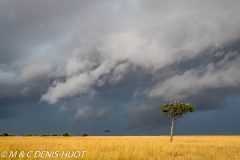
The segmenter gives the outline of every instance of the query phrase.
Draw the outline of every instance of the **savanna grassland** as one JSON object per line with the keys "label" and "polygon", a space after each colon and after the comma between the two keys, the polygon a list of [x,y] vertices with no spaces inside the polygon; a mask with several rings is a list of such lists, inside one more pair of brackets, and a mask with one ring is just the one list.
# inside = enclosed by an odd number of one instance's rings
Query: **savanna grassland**
{"label": "savanna grassland", "polygon": [[[174,136],[173,142],[169,142],[169,136],[100,136],[78,137],[29,137],[19,137],[0,137],[0,159],[6,160],[15,159],[48,159],[61,159],[66,160],[64,159],[107,160],[229,160],[240,159],[240,136]],[[69,150],[69,156],[71,156],[70,151],[75,152],[77,158],[65,158]],[[11,155],[16,157],[9,157],[11,151],[15,153],[17,150],[17,154]],[[29,157],[26,156],[29,151]],[[49,151],[48,155],[45,151]],[[79,155],[80,151],[82,155]],[[3,155],[6,155],[5,159]]]}

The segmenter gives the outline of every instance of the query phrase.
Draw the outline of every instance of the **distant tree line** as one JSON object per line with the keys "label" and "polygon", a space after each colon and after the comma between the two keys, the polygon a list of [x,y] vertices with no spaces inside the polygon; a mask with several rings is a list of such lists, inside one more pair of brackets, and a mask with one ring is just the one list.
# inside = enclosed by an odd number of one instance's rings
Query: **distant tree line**
{"label": "distant tree line", "polygon": [[[43,135],[34,135],[36,136],[44,136],[42,137],[47,136],[60,136],[62,135],[56,134],[41,134]],[[14,136],[16,135],[11,135],[7,133],[4,133],[0,135],[0,136],[4,136],[2,137],[7,136]],[[70,136],[76,136],[74,135],[70,135],[70,134],[66,132],[67,133],[65,133],[61,136],[69,137]],[[35,136],[31,134],[30,134],[24,134],[21,136]],[[227,136],[227,134],[218,134],[218,136]],[[89,135],[85,133],[81,135],[83,136],[84,137],[88,136]],[[111,131],[108,130],[103,131],[107,133],[106,134]]]}
{"label": "distant tree line", "polygon": [[[44,134],[40,135],[26,134],[21,135],[24,136],[43,136],[41,137],[50,136],[60,136],[62,135],[56,134]],[[72,135],[66,132],[67,133],[65,133],[61,136],[67,137],[71,136],[75,136],[76,135]],[[8,133],[4,133],[0,135],[1,136],[15,136],[13,135],[9,135]],[[87,137],[89,135],[85,133],[82,134],[83,137]],[[104,130],[104,131],[106,134],[107,136],[107,133],[111,132],[109,131],[111,130]]]}
{"label": "distant tree line", "polygon": [[[67,137],[71,136],[75,136],[77,135],[72,135],[66,132],[67,133],[62,134],[64,135],[54,134],[44,134],[40,135],[26,134],[21,135],[23,136],[43,136],[41,137],[50,136],[62,136]],[[0,135],[1,136],[14,136],[16,135],[11,135],[7,133],[4,133]],[[81,135],[83,136],[84,137],[88,136],[89,135],[85,133]]]}

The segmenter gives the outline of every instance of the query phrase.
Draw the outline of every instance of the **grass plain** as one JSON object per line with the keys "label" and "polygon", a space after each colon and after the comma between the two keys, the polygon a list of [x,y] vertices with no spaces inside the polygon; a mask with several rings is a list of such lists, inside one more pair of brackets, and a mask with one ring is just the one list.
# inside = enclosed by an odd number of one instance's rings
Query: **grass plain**
{"label": "grass plain", "polygon": [[[66,160],[64,159],[103,160],[240,160],[240,136],[174,136],[173,142],[169,142],[169,136],[108,136],[68,137],[43,137],[37,136],[29,137],[17,136],[15,137],[0,137],[0,159],[6,160],[15,159],[19,159],[24,160],[29,159],[48,159],[46,160],[55,159],[53,160],[59,159]],[[57,157],[47,157],[43,154],[43,158],[37,156],[34,158],[35,151],[53,151],[53,152],[57,151],[61,153],[69,151],[86,151],[83,157],[75,156],[79,158]],[[8,157],[11,151],[17,152],[16,157]],[[2,153],[7,150],[7,157],[3,158]],[[19,155],[22,150],[26,154],[20,158]],[[34,151],[29,154],[32,158],[29,158],[25,155],[30,151]]]}

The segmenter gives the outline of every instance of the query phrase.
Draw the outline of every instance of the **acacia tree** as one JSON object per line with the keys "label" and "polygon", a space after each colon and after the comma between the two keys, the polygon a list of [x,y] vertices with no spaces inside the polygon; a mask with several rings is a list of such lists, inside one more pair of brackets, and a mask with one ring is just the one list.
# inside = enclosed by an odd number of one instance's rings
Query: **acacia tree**
{"label": "acacia tree", "polygon": [[165,116],[170,115],[172,118],[172,124],[170,134],[170,142],[172,142],[173,136],[174,121],[179,118],[185,113],[186,114],[188,112],[193,112],[195,109],[195,107],[187,103],[185,104],[178,101],[175,101],[175,103],[168,103],[163,105],[159,107],[159,111],[160,109],[161,111]]}
{"label": "acacia tree", "polygon": [[106,134],[106,136],[109,131],[110,133],[110,130],[106,130],[104,131]]}

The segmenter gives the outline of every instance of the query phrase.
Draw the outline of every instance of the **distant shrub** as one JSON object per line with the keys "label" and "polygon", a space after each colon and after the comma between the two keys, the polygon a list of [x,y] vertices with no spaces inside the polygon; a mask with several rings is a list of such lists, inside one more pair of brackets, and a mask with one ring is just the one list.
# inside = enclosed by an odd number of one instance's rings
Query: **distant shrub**
{"label": "distant shrub", "polygon": [[88,136],[88,134],[82,134],[83,138],[84,137]]}
{"label": "distant shrub", "polygon": [[11,136],[7,133],[2,133],[4,134],[0,135],[1,136]]}
{"label": "distant shrub", "polygon": [[219,136],[226,136],[226,134],[219,134]]}
{"label": "distant shrub", "polygon": [[64,133],[63,136],[72,136],[68,133]]}

